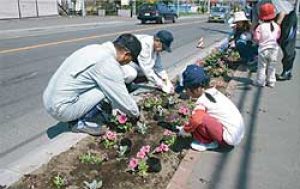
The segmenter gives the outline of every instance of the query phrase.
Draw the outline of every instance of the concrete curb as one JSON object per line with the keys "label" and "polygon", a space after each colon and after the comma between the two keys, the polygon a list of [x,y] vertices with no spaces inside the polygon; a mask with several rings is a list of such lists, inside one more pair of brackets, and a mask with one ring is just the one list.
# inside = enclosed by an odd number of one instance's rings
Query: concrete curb
{"label": "concrete curb", "polygon": [[[59,154],[68,150],[73,146],[89,135],[84,134],[64,133],[53,140],[50,144],[44,145],[27,154],[23,157],[9,166],[9,169],[4,169],[0,170],[0,186],[3,185],[9,186],[18,181],[23,175],[28,174],[40,168],[43,164],[47,164],[51,158]],[[202,52],[191,57],[183,62],[176,65],[170,69],[166,70],[169,74],[170,78],[176,77],[187,65],[195,63],[199,59],[203,58],[209,54],[212,49],[219,46],[224,40],[221,40],[202,50]],[[190,160],[188,159],[194,157],[198,154],[193,154],[193,152],[189,152],[187,157],[183,161],[179,169],[187,169],[183,167],[187,167]],[[198,160],[195,157],[194,160]],[[190,168],[186,170],[191,170]]]}
{"label": "concrete curb", "polygon": [[[194,151],[190,149],[187,153],[186,155],[181,162],[177,170],[173,176],[166,189],[187,189],[187,183],[188,179],[192,174],[195,163],[201,159],[201,153],[199,152]],[[235,88],[236,84],[237,86],[238,81],[234,80],[231,80],[228,84],[228,85],[226,89],[227,96],[231,97]],[[244,69],[246,68],[242,65],[237,68],[237,69],[232,76],[238,78],[244,75],[245,74]]]}

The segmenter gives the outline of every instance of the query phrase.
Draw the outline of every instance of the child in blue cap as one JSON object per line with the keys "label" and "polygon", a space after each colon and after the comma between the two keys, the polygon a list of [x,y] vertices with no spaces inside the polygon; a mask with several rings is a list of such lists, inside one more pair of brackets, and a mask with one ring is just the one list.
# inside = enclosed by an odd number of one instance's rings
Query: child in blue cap
{"label": "child in blue cap", "polygon": [[192,149],[199,151],[205,151],[209,149],[213,149],[218,148],[219,145],[226,146],[237,146],[241,141],[244,134],[244,122],[241,114],[237,108],[230,99],[213,87],[209,88],[209,78],[205,73],[202,67],[195,65],[188,65],[183,74],[183,85],[187,95],[193,98],[197,98],[195,109],[193,111],[188,123],[183,126],[177,127],[179,131],[178,135],[185,136],[191,133],[194,139],[191,145]]}

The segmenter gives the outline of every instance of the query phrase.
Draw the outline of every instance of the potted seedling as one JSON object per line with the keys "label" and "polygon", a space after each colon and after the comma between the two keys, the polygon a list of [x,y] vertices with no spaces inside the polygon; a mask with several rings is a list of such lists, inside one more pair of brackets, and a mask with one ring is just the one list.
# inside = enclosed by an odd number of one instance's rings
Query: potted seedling
{"label": "potted seedling", "polygon": [[126,114],[120,112],[116,112],[118,113],[114,113],[116,114],[112,116],[111,121],[116,128],[118,132],[126,132],[131,130],[132,128],[132,123],[128,121],[128,119],[126,115]]}
{"label": "potted seedling", "polygon": [[167,129],[166,128],[163,134],[163,139],[162,137],[161,143],[165,143],[166,145],[170,146],[174,144],[176,140],[176,132],[171,131]]}
{"label": "potted seedling", "polygon": [[103,143],[105,148],[110,148],[114,146],[115,144],[116,146],[117,140],[117,133],[112,131],[108,130],[103,138]]}
{"label": "potted seedling", "polygon": [[118,153],[120,158],[121,157],[125,156],[125,155],[130,153],[132,146],[132,141],[128,138],[124,138],[120,140],[119,144],[119,148]]}
{"label": "potted seedling", "polygon": [[157,105],[159,106],[156,106],[154,110],[155,110],[154,119],[154,120],[159,121],[165,120],[164,119],[165,116],[164,115],[164,110],[162,106],[161,105]]}
{"label": "potted seedling", "polygon": [[147,172],[152,173],[150,172],[154,172],[156,173],[161,171],[162,167],[160,159],[155,157],[149,157],[146,161],[147,166],[148,164],[148,168]]}

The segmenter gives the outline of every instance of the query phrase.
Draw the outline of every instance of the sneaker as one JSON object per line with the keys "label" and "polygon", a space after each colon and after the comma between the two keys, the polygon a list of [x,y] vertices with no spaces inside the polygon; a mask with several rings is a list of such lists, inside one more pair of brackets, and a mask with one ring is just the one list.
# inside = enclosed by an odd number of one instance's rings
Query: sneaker
{"label": "sneaker", "polygon": [[292,75],[291,71],[283,71],[282,74],[278,75],[280,74],[276,74],[276,79],[279,81],[291,80],[292,79]]}
{"label": "sneaker", "polygon": [[71,131],[75,133],[84,133],[89,134],[93,136],[100,136],[105,134],[107,130],[107,129],[106,125],[98,125],[97,123],[89,122],[78,121],[75,125],[74,122],[69,122],[69,127],[71,127]]}
{"label": "sneaker", "polygon": [[218,148],[218,144],[217,142],[213,142],[206,144],[201,143],[197,141],[193,141],[191,144],[191,148],[196,151],[202,152],[204,151]]}
{"label": "sneaker", "polygon": [[274,88],[275,86],[275,82],[268,82],[267,85],[268,86],[271,88]]}

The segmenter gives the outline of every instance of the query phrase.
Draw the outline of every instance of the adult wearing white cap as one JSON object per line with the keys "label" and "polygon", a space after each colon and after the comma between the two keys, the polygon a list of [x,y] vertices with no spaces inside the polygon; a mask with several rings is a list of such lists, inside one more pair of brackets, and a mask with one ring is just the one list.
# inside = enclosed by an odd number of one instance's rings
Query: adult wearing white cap
{"label": "adult wearing white cap", "polygon": [[174,39],[173,35],[170,31],[162,30],[157,32],[154,36],[148,35],[135,35],[141,43],[142,48],[141,52],[138,57],[138,61],[132,63],[128,65],[123,66],[122,68],[124,72],[125,81],[128,85],[135,80],[139,76],[145,76],[150,83],[160,88],[163,92],[170,93],[174,93],[174,88],[168,77],[168,75],[163,66],[161,58],[161,52],[164,51],[171,52],[171,45]]}
{"label": "adult wearing white cap", "polygon": [[235,24],[234,39],[236,48],[240,55],[243,61],[244,62],[248,64],[255,62],[254,58],[258,51],[257,50],[257,46],[252,43],[251,25],[248,19],[243,11],[239,11],[241,12],[235,12],[234,14],[234,18],[233,23]]}

